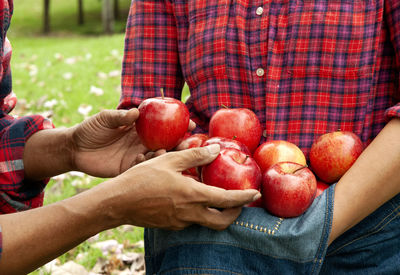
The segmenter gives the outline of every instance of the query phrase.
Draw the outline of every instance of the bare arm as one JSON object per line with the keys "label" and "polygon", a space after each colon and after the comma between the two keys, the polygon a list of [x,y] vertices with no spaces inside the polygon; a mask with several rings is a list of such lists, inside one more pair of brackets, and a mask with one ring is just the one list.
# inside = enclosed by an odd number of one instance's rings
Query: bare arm
{"label": "bare arm", "polygon": [[333,223],[329,244],[340,235],[355,225],[370,214],[375,210],[400,192],[400,179],[399,175],[400,169],[400,119],[392,119],[360,156],[351,168],[340,180],[337,184],[335,191]]}
{"label": "bare arm", "polygon": [[24,151],[24,169],[26,178],[38,180],[58,175],[73,170],[72,157],[71,159],[72,151],[70,133],[70,129],[51,129],[40,131],[31,136],[26,143]]}
{"label": "bare arm", "polygon": [[245,191],[233,190],[229,191],[205,185],[182,175],[181,172],[191,167],[211,162],[219,154],[219,146],[196,148],[178,152],[168,153],[137,165],[122,174],[76,196],[54,204],[43,207],[14,214],[0,215],[0,223],[3,235],[3,251],[0,263],[0,274],[25,274],[62,254],[91,236],[103,230],[123,224],[129,224],[148,227],[156,227],[175,230],[182,229],[194,223],[220,230],[230,225],[240,214],[242,206],[259,198],[261,194],[256,190],[249,190]]}

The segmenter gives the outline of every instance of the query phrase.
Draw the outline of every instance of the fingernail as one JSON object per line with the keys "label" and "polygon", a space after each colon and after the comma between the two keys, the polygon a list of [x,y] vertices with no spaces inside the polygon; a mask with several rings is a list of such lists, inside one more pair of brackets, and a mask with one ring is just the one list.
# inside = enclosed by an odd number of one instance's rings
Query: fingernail
{"label": "fingernail", "polygon": [[253,201],[255,201],[261,198],[261,193],[259,192],[253,197]]}
{"label": "fingernail", "polygon": [[219,144],[211,144],[213,145],[206,146],[206,147],[211,155],[215,155],[219,153],[220,152],[220,148]]}

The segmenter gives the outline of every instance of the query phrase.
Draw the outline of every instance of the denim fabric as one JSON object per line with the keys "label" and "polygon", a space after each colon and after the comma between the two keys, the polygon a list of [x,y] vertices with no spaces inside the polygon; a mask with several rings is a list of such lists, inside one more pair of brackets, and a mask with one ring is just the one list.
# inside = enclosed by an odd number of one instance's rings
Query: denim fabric
{"label": "denim fabric", "polygon": [[320,197],[316,199],[311,207],[303,216],[292,219],[280,219],[270,215],[261,209],[251,208],[245,208],[236,222],[226,230],[221,233],[197,226],[192,227],[180,232],[174,232],[159,230],[146,230],[145,236],[146,252],[146,268],[148,274],[292,274],[386,274],[390,275],[400,274],[400,193],[354,227],[346,232],[338,238],[327,248],[327,244],[332,218],[334,185]]}
{"label": "denim fabric", "polygon": [[321,274],[360,274],[364,275],[373,274],[386,274],[391,275],[400,274],[400,194],[399,194],[383,206],[354,227],[346,232],[337,239],[329,246],[325,260],[321,270]]}
{"label": "denim fabric", "polygon": [[283,219],[271,215],[261,208],[244,208],[238,219],[227,229],[221,232],[198,226],[193,226],[182,231],[176,232],[148,228],[145,232],[146,268],[148,274],[270,274],[274,272],[278,274],[318,274],[326,252],[331,225],[333,210],[333,201],[334,185],[315,200],[305,214],[297,218]]}

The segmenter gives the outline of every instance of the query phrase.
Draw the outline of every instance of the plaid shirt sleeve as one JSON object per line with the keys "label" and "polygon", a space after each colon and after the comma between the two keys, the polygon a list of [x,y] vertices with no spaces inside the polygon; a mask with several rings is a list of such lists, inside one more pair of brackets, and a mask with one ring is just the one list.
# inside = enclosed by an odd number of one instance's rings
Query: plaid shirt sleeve
{"label": "plaid shirt sleeve", "polygon": [[125,50],[123,66],[122,93],[119,108],[130,108],[134,106],[138,106],[142,100],[146,98],[160,96],[160,88],[163,88],[165,96],[179,98],[181,97],[182,90],[184,83],[179,63],[178,48],[178,31],[176,26],[172,2],[168,0],[135,0],[132,3],[126,30]]}
{"label": "plaid shirt sleeve", "polygon": [[[8,114],[14,107],[16,103],[16,96],[12,92],[10,62],[12,52],[10,43],[5,36],[10,22],[13,6],[13,0],[0,0],[0,46],[0,86],[0,214],[26,210],[32,208],[41,206],[43,203],[43,190],[48,181],[46,180],[35,182],[27,180],[24,176],[23,155],[25,144],[29,137],[38,131],[54,127],[50,121],[40,116],[31,116],[16,118]],[[0,226],[0,257],[2,250],[2,232]]]}
{"label": "plaid shirt sleeve", "polygon": [[[385,16],[388,25],[390,38],[394,47],[396,62],[397,67],[400,68],[400,1],[396,0],[385,0],[385,12],[386,12]],[[398,100],[396,105],[386,110],[385,115],[387,119],[398,117],[400,117],[400,91],[397,91],[397,96]],[[397,77],[400,78],[400,75]]]}

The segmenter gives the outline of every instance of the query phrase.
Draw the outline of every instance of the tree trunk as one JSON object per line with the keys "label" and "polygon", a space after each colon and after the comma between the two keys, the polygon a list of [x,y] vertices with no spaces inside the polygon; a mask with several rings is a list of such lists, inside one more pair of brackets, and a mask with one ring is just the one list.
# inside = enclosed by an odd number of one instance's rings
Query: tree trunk
{"label": "tree trunk", "polygon": [[79,25],[83,25],[84,24],[84,20],[83,5],[83,0],[78,0],[78,23]]}
{"label": "tree trunk", "polygon": [[110,34],[113,33],[114,29],[114,14],[112,0],[103,0],[102,17],[104,31],[106,34]]}
{"label": "tree trunk", "polygon": [[119,20],[120,19],[119,6],[119,0],[114,0],[114,16],[115,20]]}
{"label": "tree trunk", "polygon": [[49,33],[50,31],[50,18],[49,14],[50,6],[50,0],[44,0],[44,4],[43,23],[43,32],[45,33]]}

